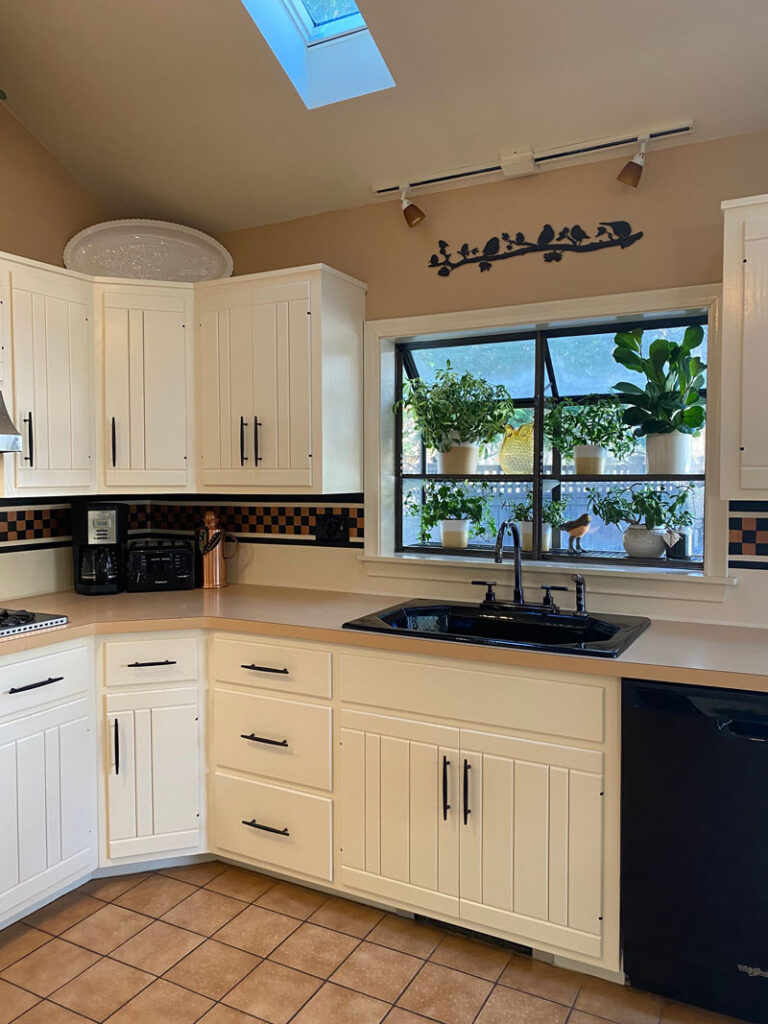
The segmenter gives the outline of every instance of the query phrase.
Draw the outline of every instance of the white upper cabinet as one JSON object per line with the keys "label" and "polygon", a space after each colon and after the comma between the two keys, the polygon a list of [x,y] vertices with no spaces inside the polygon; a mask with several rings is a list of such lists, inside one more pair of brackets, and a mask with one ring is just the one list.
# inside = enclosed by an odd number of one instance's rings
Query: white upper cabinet
{"label": "white upper cabinet", "polygon": [[765,384],[768,379],[768,195],[722,203],[725,217],[721,383],[721,498],[726,499],[746,498],[768,499],[768,407]]}
{"label": "white upper cabinet", "polygon": [[92,482],[93,464],[93,407],[92,284],[80,276],[57,270],[34,269],[11,263],[7,279],[11,302],[10,322],[14,375],[14,416],[23,436],[23,451],[15,457],[15,487],[20,488],[42,488],[65,490],[87,488]]}
{"label": "white upper cabinet", "polygon": [[281,489],[308,493],[356,491],[362,487],[362,330],[364,315],[364,285],[327,268],[312,267],[294,271],[256,275],[197,286],[199,447],[200,457],[199,483],[205,488],[258,491]]}
{"label": "white upper cabinet", "polygon": [[103,422],[105,482],[107,486],[122,487],[139,485],[166,489],[183,487],[189,482],[190,450],[193,441],[192,306],[191,286],[149,288],[145,285],[98,286],[103,344],[104,378],[104,411]]}

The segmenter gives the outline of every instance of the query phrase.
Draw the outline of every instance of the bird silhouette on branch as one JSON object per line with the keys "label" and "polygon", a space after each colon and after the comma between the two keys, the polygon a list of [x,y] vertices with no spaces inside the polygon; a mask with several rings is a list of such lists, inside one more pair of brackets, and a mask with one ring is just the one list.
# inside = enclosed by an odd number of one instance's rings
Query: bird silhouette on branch
{"label": "bird silhouette on branch", "polygon": [[541,253],[545,262],[552,263],[561,261],[564,253],[587,253],[609,248],[627,248],[644,236],[642,231],[633,232],[631,225],[626,220],[599,222],[593,236],[588,234],[579,224],[562,228],[557,234],[551,224],[545,224],[535,241],[528,240],[521,231],[513,235],[506,232],[488,239],[483,248],[472,248],[466,241],[455,254],[450,251],[447,241],[438,241],[439,252],[431,256],[428,266],[436,269],[439,276],[446,277],[460,267],[474,264],[478,265],[481,272],[489,271],[494,262],[532,253]]}

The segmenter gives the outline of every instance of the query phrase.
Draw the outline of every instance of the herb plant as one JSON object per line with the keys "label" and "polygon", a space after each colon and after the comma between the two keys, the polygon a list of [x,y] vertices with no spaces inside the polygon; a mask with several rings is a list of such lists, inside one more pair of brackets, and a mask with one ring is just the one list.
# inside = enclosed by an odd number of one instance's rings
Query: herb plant
{"label": "herb plant", "polygon": [[479,536],[496,531],[496,524],[491,512],[491,498],[486,484],[473,485],[471,492],[464,483],[428,481],[424,486],[424,500],[421,502],[419,492],[409,492],[404,499],[404,508],[409,515],[418,516],[420,522],[419,539],[422,544],[428,543],[432,530],[444,520],[468,520],[470,524],[470,536]]}
{"label": "herb plant", "polygon": [[426,447],[440,451],[447,451],[453,443],[489,443],[502,434],[514,411],[514,403],[504,385],[493,386],[484,379],[469,372],[459,373],[451,369],[449,361],[445,368],[436,371],[434,382],[430,383],[419,377],[404,380],[402,397],[395,405],[393,411],[409,410]]}
{"label": "herb plant", "polygon": [[703,342],[703,328],[698,325],[687,327],[681,345],[660,337],[651,342],[647,359],[642,354],[643,329],[616,333],[613,358],[624,366],[646,376],[645,388],[626,382],[620,382],[614,387],[626,405],[623,420],[626,425],[634,428],[635,436],[671,433],[677,431],[686,434],[696,434],[704,424],[706,417],[704,397],[700,394],[704,386],[706,364],[697,356],[691,353]]}
{"label": "herb plant", "polygon": [[641,526],[648,530],[662,527],[675,530],[690,526],[694,523],[693,514],[687,506],[694,484],[689,484],[673,494],[648,482],[625,487],[617,486],[604,494],[596,488],[587,488],[589,509],[606,524],[618,526],[624,522],[629,526]]}
{"label": "herb plant", "polygon": [[572,458],[574,445],[599,445],[611,452],[616,459],[628,458],[637,447],[637,441],[623,419],[624,409],[618,398],[592,398],[581,402],[567,400],[550,401],[544,423],[544,435],[563,456]]}
{"label": "herb plant", "polygon": [[[568,503],[567,499],[552,499],[542,505],[542,521],[549,524],[555,529],[561,527],[565,521]],[[520,501],[503,503],[504,510],[508,517],[518,522],[533,522],[533,493],[529,491],[525,499]]]}

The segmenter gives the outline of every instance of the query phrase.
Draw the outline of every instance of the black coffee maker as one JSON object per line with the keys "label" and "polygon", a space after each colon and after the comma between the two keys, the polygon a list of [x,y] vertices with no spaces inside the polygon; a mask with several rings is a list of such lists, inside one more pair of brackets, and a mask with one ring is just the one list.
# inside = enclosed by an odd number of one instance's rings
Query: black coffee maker
{"label": "black coffee maker", "polygon": [[128,507],[123,504],[73,504],[71,512],[75,591],[87,595],[119,593],[126,588],[126,559],[128,516]]}

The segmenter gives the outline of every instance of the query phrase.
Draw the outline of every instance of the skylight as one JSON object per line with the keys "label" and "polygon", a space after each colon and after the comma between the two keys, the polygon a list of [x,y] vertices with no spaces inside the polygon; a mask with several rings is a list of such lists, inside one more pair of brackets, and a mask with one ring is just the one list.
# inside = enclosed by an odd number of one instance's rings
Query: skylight
{"label": "skylight", "polygon": [[241,0],[305,104],[311,109],[393,87],[395,83],[354,0]]}

